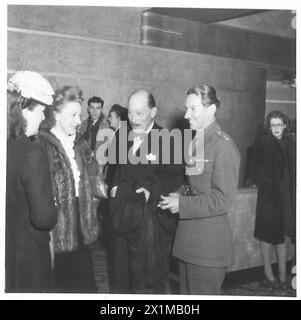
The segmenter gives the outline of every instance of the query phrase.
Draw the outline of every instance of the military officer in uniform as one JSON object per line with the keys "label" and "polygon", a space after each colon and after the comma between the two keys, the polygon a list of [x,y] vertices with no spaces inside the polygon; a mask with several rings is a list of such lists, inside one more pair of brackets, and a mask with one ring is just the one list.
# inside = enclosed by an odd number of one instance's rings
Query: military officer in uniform
{"label": "military officer in uniform", "polygon": [[188,187],[182,189],[175,193],[171,193],[167,196],[161,196],[160,206],[164,209],[168,209],[173,213],[179,212],[179,220],[173,248],[173,255],[179,259],[180,269],[180,285],[182,294],[202,294],[207,295],[220,294],[227,267],[231,264],[232,250],[232,235],[227,213],[234,205],[237,189],[240,160],[240,155],[236,145],[231,138],[221,130],[215,119],[215,115],[220,103],[216,95],[216,89],[207,85],[201,85],[189,89],[186,97],[185,104],[186,111],[185,118],[189,120],[191,130],[196,130],[196,134],[190,146],[190,150],[198,150],[195,157],[191,156],[186,167],[186,174],[188,178]]}

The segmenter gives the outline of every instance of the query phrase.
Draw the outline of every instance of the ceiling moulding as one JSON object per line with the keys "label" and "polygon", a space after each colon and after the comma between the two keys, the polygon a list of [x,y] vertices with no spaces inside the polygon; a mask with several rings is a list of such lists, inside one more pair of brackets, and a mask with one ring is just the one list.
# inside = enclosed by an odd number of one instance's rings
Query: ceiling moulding
{"label": "ceiling moulding", "polygon": [[204,54],[241,60],[291,69],[295,69],[296,63],[296,41],[292,39],[273,35],[251,31],[246,31],[241,29],[213,24],[205,24],[197,21],[193,21],[159,14],[149,11],[143,11],[141,19],[141,27],[140,40],[141,44]]}

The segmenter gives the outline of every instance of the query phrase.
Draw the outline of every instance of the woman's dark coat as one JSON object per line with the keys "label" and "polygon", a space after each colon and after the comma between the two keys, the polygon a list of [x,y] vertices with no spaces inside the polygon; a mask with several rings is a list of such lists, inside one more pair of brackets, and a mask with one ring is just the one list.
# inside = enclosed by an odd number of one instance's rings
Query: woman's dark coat
{"label": "woman's dark coat", "polygon": [[49,165],[46,153],[41,147],[31,142],[28,138],[25,137],[18,140],[9,139],[7,146],[7,174],[6,197],[6,289],[7,292],[36,292],[49,291],[51,287],[51,262],[49,244],[50,239],[49,232],[54,226],[57,220],[57,215],[52,192],[51,181],[49,169]]}
{"label": "woman's dark coat", "polygon": [[254,155],[252,169],[252,173],[253,179],[258,188],[258,194],[254,237],[258,240],[273,244],[279,244],[284,242],[286,236],[294,236],[295,232],[295,223],[296,182],[295,145],[294,141],[291,137],[285,136],[279,140],[270,133],[257,138],[254,148]]}

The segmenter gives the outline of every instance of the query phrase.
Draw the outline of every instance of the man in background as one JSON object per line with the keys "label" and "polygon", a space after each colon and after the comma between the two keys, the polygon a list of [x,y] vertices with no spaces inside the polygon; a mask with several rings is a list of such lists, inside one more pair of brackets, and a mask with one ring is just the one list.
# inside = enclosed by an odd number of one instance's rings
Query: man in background
{"label": "man in background", "polygon": [[84,136],[84,137],[88,142],[90,146],[93,155],[98,146],[96,140],[97,135],[100,130],[104,128],[108,128],[109,126],[108,122],[103,113],[104,100],[96,96],[94,96],[90,98],[89,97],[87,110],[88,114],[88,118],[82,121],[80,128],[80,134]]}

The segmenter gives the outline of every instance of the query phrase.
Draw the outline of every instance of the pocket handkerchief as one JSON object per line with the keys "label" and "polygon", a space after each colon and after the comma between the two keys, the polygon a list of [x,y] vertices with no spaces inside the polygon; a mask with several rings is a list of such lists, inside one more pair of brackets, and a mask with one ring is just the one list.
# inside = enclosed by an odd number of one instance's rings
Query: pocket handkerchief
{"label": "pocket handkerchief", "polygon": [[146,159],[149,161],[155,161],[156,159],[156,155],[155,155],[151,153],[150,153],[146,155]]}

